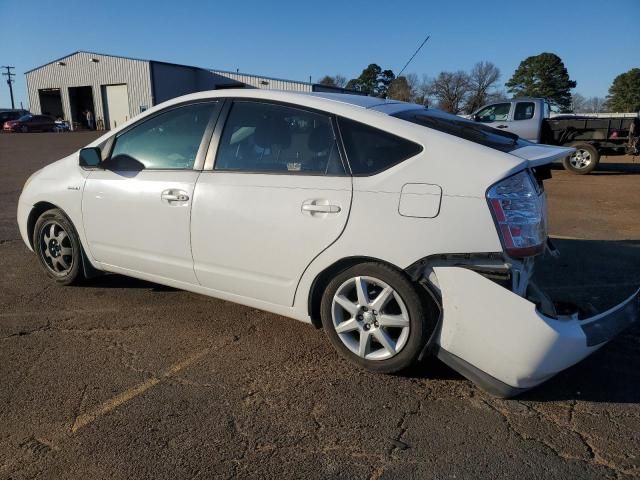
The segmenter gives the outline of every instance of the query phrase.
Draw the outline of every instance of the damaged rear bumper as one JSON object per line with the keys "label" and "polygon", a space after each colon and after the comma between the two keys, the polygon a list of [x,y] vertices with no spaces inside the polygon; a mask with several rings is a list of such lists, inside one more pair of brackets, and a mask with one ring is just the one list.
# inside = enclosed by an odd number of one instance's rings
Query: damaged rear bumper
{"label": "damaged rear bumper", "polygon": [[460,266],[441,266],[433,268],[442,302],[442,316],[440,329],[435,341],[440,359],[484,389],[497,396],[510,397],[536,386],[588,356],[640,318],[640,289],[619,305],[588,319],[573,317],[554,317],[541,313],[534,303],[474,271]]}

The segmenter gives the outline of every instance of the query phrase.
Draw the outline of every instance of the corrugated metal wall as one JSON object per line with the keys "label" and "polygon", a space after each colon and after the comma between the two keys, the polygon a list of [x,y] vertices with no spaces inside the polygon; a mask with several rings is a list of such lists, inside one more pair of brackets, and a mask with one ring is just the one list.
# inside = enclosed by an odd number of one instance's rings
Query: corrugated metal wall
{"label": "corrugated metal wall", "polygon": [[208,90],[212,90],[216,88],[215,76],[207,70],[198,68],[152,61],[150,62],[153,82],[154,101],[156,105],[170,99],[190,93]]}
{"label": "corrugated metal wall", "polygon": [[213,73],[227,78],[236,81],[240,82],[255,88],[268,89],[289,90],[287,91],[312,92],[312,84],[304,82],[294,81],[260,76],[220,70],[212,70]]}
{"label": "corrugated metal wall", "polygon": [[[96,120],[100,118],[104,120],[103,100],[101,87],[105,85],[128,84],[129,110],[131,118],[139,113],[142,108],[150,108],[153,104],[150,74],[150,67],[148,61],[83,52],[78,52],[31,71],[26,74],[27,87],[30,104],[30,108],[33,113],[41,113],[40,101],[38,91],[42,89],[60,88],[63,109],[66,120],[71,120],[71,108],[69,98],[69,87],[92,86],[95,116]],[[96,58],[99,62],[91,62],[92,58]],[[59,65],[58,62],[63,62],[67,65]]]}

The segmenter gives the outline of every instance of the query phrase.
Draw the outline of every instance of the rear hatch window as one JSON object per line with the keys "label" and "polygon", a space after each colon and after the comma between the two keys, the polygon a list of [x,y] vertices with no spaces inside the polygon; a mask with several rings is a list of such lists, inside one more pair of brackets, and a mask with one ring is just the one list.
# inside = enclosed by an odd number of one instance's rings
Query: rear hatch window
{"label": "rear hatch window", "polygon": [[531,143],[518,137],[517,135],[499,130],[473,121],[437,110],[422,108],[416,108],[394,113],[392,116],[420,125],[479,144],[505,152],[509,152],[531,144]]}

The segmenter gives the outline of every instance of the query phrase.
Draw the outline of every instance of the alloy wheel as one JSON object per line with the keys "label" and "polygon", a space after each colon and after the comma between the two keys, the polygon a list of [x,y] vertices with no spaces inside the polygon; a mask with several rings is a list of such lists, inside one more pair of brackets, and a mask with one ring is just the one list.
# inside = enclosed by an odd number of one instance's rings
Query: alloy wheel
{"label": "alloy wheel", "polygon": [[398,354],[406,344],[410,333],[410,320],[408,310],[400,295],[391,286],[380,280],[369,276],[357,276],[346,281],[337,289],[332,302],[332,314],[333,326],[340,340],[351,352],[364,359],[371,360],[386,360]]}
{"label": "alloy wheel", "polygon": [[579,149],[570,157],[570,162],[573,167],[577,169],[583,169],[590,165],[592,160],[591,155],[587,150]]}
{"label": "alloy wheel", "polygon": [[56,275],[61,276],[65,275],[72,269],[74,261],[73,249],[70,237],[63,227],[57,221],[49,221],[41,228],[40,243],[40,247],[42,256],[48,269]]}

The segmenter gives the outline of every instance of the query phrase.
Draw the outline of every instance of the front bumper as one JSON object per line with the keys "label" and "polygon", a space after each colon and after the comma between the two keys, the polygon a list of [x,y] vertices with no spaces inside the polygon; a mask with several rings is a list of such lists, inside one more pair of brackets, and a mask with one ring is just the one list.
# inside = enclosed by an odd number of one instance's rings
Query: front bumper
{"label": "front bumper", "polygon": [[538,311],[535,304],[469,269],[462,267],[445,266],[433,268],[442,299],[442,324],[436,341],[439,349],[438,356],[453,368],[492,393],[504,397],[512,396],[537,385],[588,356],[640,318],[640,289],[619,305],[591,318],[580,320],[573,318],[551,318]]}

